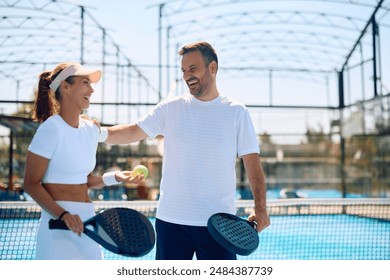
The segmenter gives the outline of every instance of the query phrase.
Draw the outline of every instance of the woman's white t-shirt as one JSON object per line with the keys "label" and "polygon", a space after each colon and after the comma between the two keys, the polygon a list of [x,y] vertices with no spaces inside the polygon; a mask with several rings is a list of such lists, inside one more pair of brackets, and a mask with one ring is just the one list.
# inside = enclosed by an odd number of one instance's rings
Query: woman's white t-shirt
{"label": "woman's white t-shirt", "polygon": [[91,121],[80,118],[78,128],[71,127],[58,115],[53,115],[39,126],[33,138],[28,150],[36,154],[49,159],[48,167],[42,180],[43,183],[80,184],[87,183],[87,176],[94,170],[96,163],[96,153],[98,144],[99,128]]}

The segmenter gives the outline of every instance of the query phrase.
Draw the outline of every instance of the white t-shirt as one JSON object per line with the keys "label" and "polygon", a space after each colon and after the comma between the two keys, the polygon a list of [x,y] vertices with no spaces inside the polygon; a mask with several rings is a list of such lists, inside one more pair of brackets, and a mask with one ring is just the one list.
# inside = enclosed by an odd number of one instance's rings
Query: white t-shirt
{"label": "white t-shirt", "polygon": [[87,183],[87,176],[92,172],[95,167],[96,161],[96,153],[98,142],[99,128],[90,121],[80,118],[79,121],[79,128],[70,127],[59,115],[53,115],[40,125],[33,138],[28,150],[36,154],[49,159],[48,167],[41,182],[46,183],[79,184]]}
{"label": "white t-shirt", "polygon": [[209,216],[218,212],[225,212],[235,214],[236,173],[235,168],[237,156],[241,156],[252,153],[259,153],[259,146],[250,116],[245,106],[229,98],[220,96],[210,102],[202,102],[189,94],[165,100],[160,103],[147,115],[136,123],[150,137],[154,138],[158,135],[164,135],[164,151],[162,177],[160,188],[160,196],[157,214],[157,218],[172,223],[196,226],[206,226]]}

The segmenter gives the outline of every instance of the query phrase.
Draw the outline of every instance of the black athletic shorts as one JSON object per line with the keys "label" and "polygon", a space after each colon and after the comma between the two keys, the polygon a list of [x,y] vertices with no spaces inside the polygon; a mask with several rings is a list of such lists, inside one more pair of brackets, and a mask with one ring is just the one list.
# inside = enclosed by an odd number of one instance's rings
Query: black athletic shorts
{"label": "black athletic shorts", "polygon": [[230,252],[217,243],[208,232],[207,227],[199,226],[192,226],[182,225],[166,222],[156,218],[156,224],[155,224],[157,236],[156,253],[156,260],[192,260],[195,254],[197,260],[237,260],[236,254]]}

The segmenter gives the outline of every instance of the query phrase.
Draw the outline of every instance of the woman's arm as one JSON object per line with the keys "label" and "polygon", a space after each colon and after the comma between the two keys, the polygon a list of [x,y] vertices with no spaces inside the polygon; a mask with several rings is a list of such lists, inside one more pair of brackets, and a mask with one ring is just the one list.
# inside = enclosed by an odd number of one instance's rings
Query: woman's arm
{"label": "woman's arm", "polygon": [[42,208],[53,216],[58,217],[66,210],[57,204],[51,196],[42,185],[41,181],[48,166],[48,159],[28,151],[26,159],[26,164],[24,180],[24,188],[25,192],[29,194]]}
{"label": "woman's arm", "polygon": [[[42,185],[42,179],[47,168],[49,160],[48,159],[28,151],[26,159],[26,165],[24,181],[24,190],[46,211],[55,217],[60,217],[66,210],[56,203],[51,196]],[[84,227],[79,215],[73,215],[70,213],[68,214],[62,215],[62,219],[70,230],[77,234],[82,234]]]}
{"label": "woman's arm", "polygon": [[[117,171],[115,174],[115,179],[117,182],[117,184],[124,183],[135,183],[135,184],[140,182],[144,179],[144,175],[139,174],[135,176],[133,176],[132,171]],[[103,181],[103,176],[96,176],[91,174],[88,176],[88,180],[87,182],[88,188],[99,189],[106,186],[106,185]]]}

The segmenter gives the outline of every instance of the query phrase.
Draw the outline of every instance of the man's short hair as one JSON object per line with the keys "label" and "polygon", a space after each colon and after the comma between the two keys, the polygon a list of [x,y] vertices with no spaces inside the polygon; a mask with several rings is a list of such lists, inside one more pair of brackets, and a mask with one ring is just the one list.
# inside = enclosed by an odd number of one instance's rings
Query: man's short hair
{"label": "man's short hair", "polygon": [[208,43],[204,41],[199,41],[201,42],[196,42],[188,44],[182,47],[180,51],[179,50],[179,55],[184,55],[191,52],[195,51],[199,51],[204,59],[205,65],[208,66],[214,60],[217,64],[217,70],[218,68],[218,58],[215,49]]}

